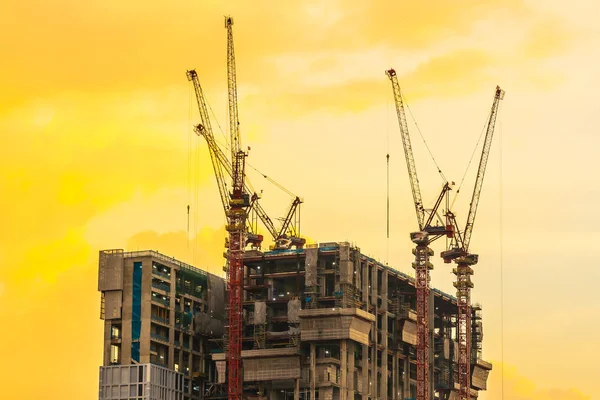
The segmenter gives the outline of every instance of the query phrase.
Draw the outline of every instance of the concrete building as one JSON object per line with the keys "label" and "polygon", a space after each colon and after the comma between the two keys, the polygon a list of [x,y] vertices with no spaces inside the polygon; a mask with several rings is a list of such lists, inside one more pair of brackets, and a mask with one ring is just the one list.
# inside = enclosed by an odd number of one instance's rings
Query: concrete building
{"label": "concrete building", "polygon": [[[163,366],[184,376],[181,392],[187,394],[183,399],[201,398],[210,368],[215,366],[208,357],[207,336],[197,335],[194,331],[194,317],[198,319],[198,326],[203,326],[209,335],[223,335],[225,283],[223,279],[156,252],[146,251],[125,253],[121,250],[100,251],[98,289],[102,292],[101,318],[105,321],[104,336],[104,366],[101,375],[108,366],[142,364],[151,370],[150,365]],[[151,397],[158,400],[164,397]]]}
{"label": "concrete building", "polygon": [[[322,243],[301,249],[266,251],[249,250],[245,253],[243,352],[244,396],[255,400],[408,399],[415,397],[416,369],[415,361],[416,325],[414,280],[409,276],[383,265],[360,253],[360,249],[347,243]],[[226,399],[225,282],[220,278],[153,251],[125,253],[121,250],[100,251],[99,289],[102,293],[102,317],[105,322],[104,363],[100,377],[108,377],[110,368],[141,364],[149,371],[155,366],[164,367],[182,377],[182,387],[175,387],[185,399]],[[455,396],[457,355],[455,338],[456,298],[433,288],[430,315],[432,393],[439,399],[451,399]],[[481,359],[482,324],[479,306],[473,306],[472,397],[485,388],[491,365]],[[115,394],[119,382],[102,380],[100,399],[127,398],[165,399],[179,397],[106,397],[105,392]],[[131,382],[123,380],[118,393],[125,393],[125,385],[133,392]]]}

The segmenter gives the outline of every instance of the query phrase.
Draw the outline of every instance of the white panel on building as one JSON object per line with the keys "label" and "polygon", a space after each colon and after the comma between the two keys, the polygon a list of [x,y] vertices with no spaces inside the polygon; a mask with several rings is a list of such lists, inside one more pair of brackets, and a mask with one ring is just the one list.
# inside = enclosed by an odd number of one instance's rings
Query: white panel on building
{"label": "white panel on building", "polygon": [[99,400],[183,400],[184,375],[169,369],[150,364],[137,364],[135,365],[110,366],[100,367],[100,377]]}

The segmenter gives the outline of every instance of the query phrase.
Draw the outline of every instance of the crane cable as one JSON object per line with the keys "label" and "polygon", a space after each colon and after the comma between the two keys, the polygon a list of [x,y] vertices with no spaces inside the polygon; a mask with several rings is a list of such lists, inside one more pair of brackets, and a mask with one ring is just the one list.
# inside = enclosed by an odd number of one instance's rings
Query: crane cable
{"label": "crane cable", "polygon": [[[387,180],[386,185],[386,226],[387,230],[386,251],[386,265],[389,265],[389,249],[390,227],[390,180],[389,182],[390,174],[390,166],[389,162],[390,156],[390,117],[386,118],[387,142],[386,165],[386,176]],[[387,114],[385,115],[390,115],[391,102],[388,98],[387,107]]]}
{"label": "crane cable", "polygon": [[413,115],[409,105],[405,98],[403,94],[400,95],[404,98],[404,103],[410,114],[413,121],[426,148],[440,175],[442,179],[444,184],[448,182],[431,151],[419,127],[417,122]]}
{"label": "crane cable", "polygon": [[500,166],[499,170],[500,180],[500,188],[499,192],[500,200],[499,210],[500,218],[500,257],[499,255],[500,263],[500,293],[501,337],[501,398],[503,400],[504,398],[504,281],[503,258],[503,203],[503,156],[502,151],[503,147],[502,122],[500,119],[499,124],[499,134],[500,158],[499,162]]}
{"label": "crane cable", "polygon": [[480,142],[486,129],[486,127],[491,116],[491,111],[486,117],[485,121],[477,141],[470,158],[462,178],[453,199],[451,204],[450,209],[454,209],[454,204],[459,194],[467,174],[471,164],[475,155]]}
{"label": "crane cable", "polygon": [[[270,182],[286,193],[292,197],[298,197],[280,184],[265,174],[260,171],[251,164],[246,162],[246,166],[248,166],[254,170]],[[211,113],[226,141],[226,143],[224,144],[215,139],[215,143],[216,142],[227,150],[231,150],[226,136],[213,111],[208,102],[206,102],[211,112]],[[246,183],[252,191],[256,192],[248,180]]]}
{"label": "crane cable", "polygon": [[192,144],[192,133],[190,129],[192,116],[192,91],[191,86],[188,91],[189,95],[188,114],[187,136],[188,142],[188,159],[187,182],[187,248],[189,252],[190,232],[190,211],[191,189],[191,170],[192,166],[191,162]]}

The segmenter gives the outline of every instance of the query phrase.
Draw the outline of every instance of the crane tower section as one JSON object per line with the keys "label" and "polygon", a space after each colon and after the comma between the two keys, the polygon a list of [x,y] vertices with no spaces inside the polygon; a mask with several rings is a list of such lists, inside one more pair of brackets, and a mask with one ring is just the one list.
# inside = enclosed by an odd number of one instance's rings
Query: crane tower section
{"label": "crane tower section", "polygon": [[433,253],[429,246],[433,241],[443,236],[452,237],[453,233],[452,226],[447,223],[443,226],[431,226],[433,220],[444,199],[448,200],[447,192],[451,189],[449,184],[445,182],[441,192],[433,208],[429,211],[429,217],[425,219],[426,210],[423,205],[413,152],[400,88],[395,70],[391,69],[385,72],[392,84],[393,91],[399,125],[407,166],[409,178],[418,224],[418,231],[410,234],[411,240],[417,246],[412,250],[415,257],[413,264],[416,277],[415,281],[417,317],[417,400],[430,400],[430,338],[429,310],[430,304],[430,271],[433,267],[429,260]]}
{"label": "crane tower section", "polygon": [[233,170],[233,189],[231,195],[227,229],[229,233],[229,240],[227,278],[227,287],[229,295],[229,309],[228,320],[229,328],[227,358],[228,376],[228,400],[242,400],[242,362],[241,358],[242,342],[242,328],[243,266],[245,246],[246,220],[247,215],[246,208],[250,205],[249,196],[244,190],[245,153],[239,151],[234,159]]}
{"label": "crane tower section", "polygon": [[230,132],[230,138],[232,169],[232,181],[231,206],[228,216],[229,247],[227,275],[227,282],[229,297],[229,314],[228,319],[229,327],[227,340],[228,400],[241,400],[243,391],[241,349],[242,351],[242,313],[243,267],[246,233],[247,208],[250,204],[249,196],[245,191],[245,160],[246,154],[240,150],[241,146],[239,130],[235,59],[232,29],[233,19],[225,16],[225,27],[227,31],[227,67]]}
{"label": "crane tower section", "polygon": [[451,248],[440,254],[447,264],[453,260],[458,264],[452,271],[457,276],[454,285],[457,290],[457,306],[458,310],[457,327],[457,337],[459,358],[458,365],[459,400],[469,400],[471,384],[471,356],[472,338],[471,305],[471,290],[474,286],[470,276],[474,274],[472,266],[478,263],[478,255],[469,253],[469,247],[487,165],[500,101],[504,98],[504,92],[498,85],[496,88],[477,174],[465,228],[461,235],[453,213],[448,212],[449,219],[458,233],[451,244]]}

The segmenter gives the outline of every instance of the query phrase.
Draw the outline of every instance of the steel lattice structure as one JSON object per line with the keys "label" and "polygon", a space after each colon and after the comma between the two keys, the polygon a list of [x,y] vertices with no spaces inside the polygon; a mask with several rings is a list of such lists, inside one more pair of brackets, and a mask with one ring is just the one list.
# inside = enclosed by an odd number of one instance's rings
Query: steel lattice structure
{"label": "steel lattice structure", "polygon": [[239,151],[234,159],[233,188],[231,195],[230,208],[228,215],[229,249],[227,275],[227,285],[229,296],[229,311],[228,318],[229,328],[227,357],[228,381],[228,400],[238,400],[242,399],[243,379],[241,354],[242,346],[242,324],[243,268],[245,245],[246,209],[249,205],[249,197],[244,191],[245,153]]}

